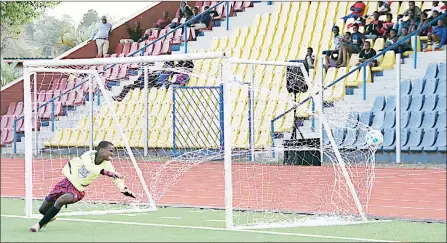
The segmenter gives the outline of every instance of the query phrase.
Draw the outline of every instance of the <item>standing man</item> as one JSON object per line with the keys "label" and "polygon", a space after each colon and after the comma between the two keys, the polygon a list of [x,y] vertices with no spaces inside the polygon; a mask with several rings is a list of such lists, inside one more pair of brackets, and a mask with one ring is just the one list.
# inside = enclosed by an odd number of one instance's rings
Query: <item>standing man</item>
{"label": "standing man", "polygon": [[101,19],[102,22],[94,31],[89,42],[95,39],[97,48],[98,56],[104,57],[108,52],[109,46],[109,37],[111,34],[112,28],[112,24],[108,23],[106,17],[107,16],[102,16]]}

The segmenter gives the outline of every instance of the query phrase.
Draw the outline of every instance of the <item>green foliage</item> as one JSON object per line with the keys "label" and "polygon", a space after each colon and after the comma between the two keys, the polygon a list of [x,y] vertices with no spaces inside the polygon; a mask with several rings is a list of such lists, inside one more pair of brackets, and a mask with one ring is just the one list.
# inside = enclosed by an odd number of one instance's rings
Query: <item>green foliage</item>
{"label": "green foliage", "polygon": [[87,13],[85,13],[80,23],[79,24],[79,28],[82,27],[88,28],[89,27],[94,24],[98,23],[100,20],[98,14],[95,10],[91,9],[89,9]]}
{"label": "green foliage", "polygon": [[22,69],[17,67],[18,62],[16,61],[11,62],[13,63],[8,64],[7,62],[3,61],[0,62],[1,70],[1,78],[0,76],[1,81],[1,85],[2,87],[12,81],[23,75],[23,71]]}

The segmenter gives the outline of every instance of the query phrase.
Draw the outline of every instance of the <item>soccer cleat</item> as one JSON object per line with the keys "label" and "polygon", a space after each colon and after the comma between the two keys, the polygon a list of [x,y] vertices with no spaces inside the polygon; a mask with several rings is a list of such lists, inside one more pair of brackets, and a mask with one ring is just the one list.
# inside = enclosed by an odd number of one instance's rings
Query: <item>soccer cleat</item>
{"label": "soccer cleat", "polygon": [[30,227],[29,230],[31,232],[36,232],[40,231],[40,227],[39,223],[36,223],[36,224]]}
{"label": "soccer cleat", "polygon": [[43,227],[41,228],[46,227],[47,224],[57,219],[55,217],[53,218],[46,224],[42,226]]}

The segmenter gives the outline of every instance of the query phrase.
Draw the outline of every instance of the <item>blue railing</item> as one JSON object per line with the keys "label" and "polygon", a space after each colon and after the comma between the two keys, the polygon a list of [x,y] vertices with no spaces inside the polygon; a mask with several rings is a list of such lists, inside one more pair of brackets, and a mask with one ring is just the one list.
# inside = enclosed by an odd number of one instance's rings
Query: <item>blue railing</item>
{"label": "blue railing", "polygon": [[[209,14],[211,10],[215,9],[218,6],[226,2],[226,29],[229,30],[229,17],[230,5],[229,1],[222,1],[212,6],[207,10],[196,16],[195,16],[184,23],[169,31],[162,36],[159,37],[155,40],[146,45],[138,50],[132,53],[127,55],[126,57],[130,57],[140,52],[144,56],[144,52],[149,45],[154,45],[158,41],[165,39],[166,37],[180,28],[184,28],[184,41],[185,53],[187,53],[187,47],[188,35],[187,37],[188,29],[188,24],[197,19],[201,18],[205,14]],[[52,131],[54,131],[54,102],[61,97],[66,94],[80,87],[89,80],[87,79],[70,89],[62,93],[37,107],[37,111],[43,107],[48,105],[50,102],[52,105],[52,112],[51,117]],[[13,152],[16,153],[16,124],[20,119],[24,119],[23,115],[14,120],[14,133],[13,148]],[[114,67],[117,64],[113,64],[104,68],[104,71],[99,73],[103,73],[109,69]],[[100,105],[100,95],[99,91],[96,92],[98,105]]]}
{"label": "blue railing", "polygon": [[[382,50],[382,51],[355,68],[339,78],[325,87],[323,87],[323,91],[333,86],[347,77],[353,73],[364,67],[374,60],[383,55],[388,51],[396,48],[401,43],[418,34],[422,30],[430,26],[434,23],[443,18],[447,16],[447,11],[436,18],[427,23],[420,28],[409,34],[403,38],[392,45]],[[300,102],[296,104],[291,108],[280,115],[271,120],[271,137],[272,147],[276,146],[275,145],[274,140],[275,133],[274,132],[274,122],[283,117],[298,107],[309,101],[313,97],[309,95],[309,97]],[[363,68],[363,94],[365,100],[366,98],[366,68]],[[414,68],[416,68],[416,55],[418,47],[419,46],[415,45],[414,54],[415,52],[414,61]],[[320,91],[316,91],[315,95],[319,94]],[[417,44],[417,36],[415,39],[415,44]]]}

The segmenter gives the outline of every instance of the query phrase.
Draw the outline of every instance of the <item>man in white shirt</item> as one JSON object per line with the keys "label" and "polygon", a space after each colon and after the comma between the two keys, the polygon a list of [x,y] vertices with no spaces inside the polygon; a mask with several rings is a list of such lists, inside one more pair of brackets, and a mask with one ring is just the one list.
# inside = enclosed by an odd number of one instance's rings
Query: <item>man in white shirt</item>
{"label": "man in white shirt", "polygon": [[95,39],[97,47],[98,55],[99,56],[103,57],[108,53],[109,45],[109,41],[108,39],[111,34],[112,28],[112,24],[108,23],[106,17],[107,16],[102,16],[101,19],[102,22],[94,31],[89,42]]}
{"label": "man in white shirt", "polygon": [[439,1],[433,1],[432,3],[432,7],[429,9],[425,9],[422,11],[427,12],[429,19],[432,15],[433,11],[435,11],[442,12],[441,7],[440,5],[439,7]]}

